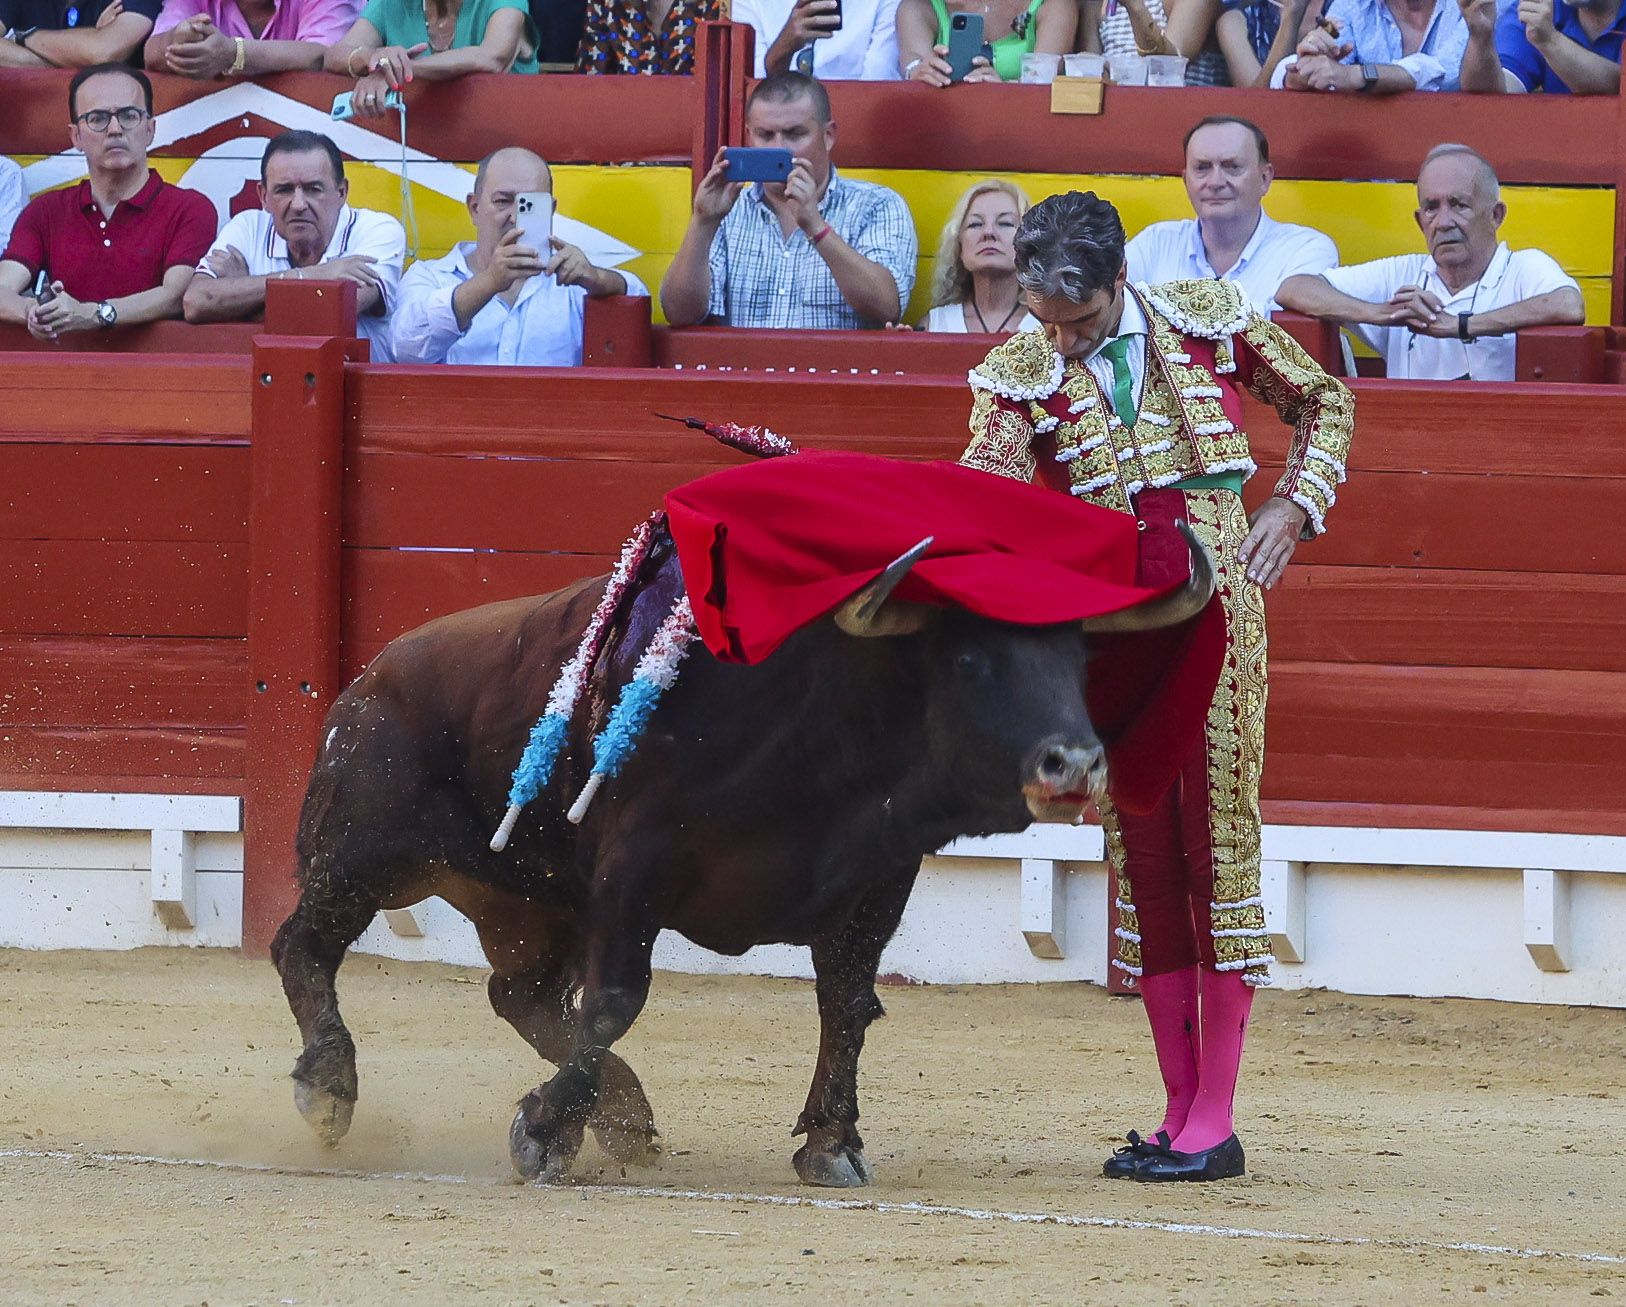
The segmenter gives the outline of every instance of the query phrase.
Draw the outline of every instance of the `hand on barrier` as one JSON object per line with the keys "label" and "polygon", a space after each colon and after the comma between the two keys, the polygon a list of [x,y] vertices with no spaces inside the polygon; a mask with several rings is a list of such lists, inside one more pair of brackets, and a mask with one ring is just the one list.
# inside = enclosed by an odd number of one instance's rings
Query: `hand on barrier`
{"label": "hand on barrier", "polygon": [[223,76],[232,68],[236,54],[236,41],[217,29],[207,15],[199,14],[182,21],[175,29],[165,53],[167,70],[178,75],[201,79]]}
{"label": "hand on barrier", "polygon": [[382,286],[382,275],[372,266],[376,261],[373,256],[356,254],[345,256],[304,269],[306,279],[340,280],[353,282],[360,290]]}
{"label": "hand on barrier", "polygon": [[379,74],[369,74],[358,81],[356,90],[336,96],[330,115],[336,122],[358,117],[379,116],[391,109],[404,110],[404,99],[399,91],[387,88]]}
{"label": "hand on barrier", "polygon": [[76,300],[65,292],[62,282],[56,281],[50,284],[53,295],[49,302],[32,305],[27,313],[26,324],[30,335],[43,342],[55,342],[62,333],[90,329],[97,325],[95,306]]}
{"label": "hand on barrier", "polygon": [[205,263],[217,278],[249,276],[248,266],[244,255],[234,247],[228,246],[224,250],[212,251],[205,256]]}

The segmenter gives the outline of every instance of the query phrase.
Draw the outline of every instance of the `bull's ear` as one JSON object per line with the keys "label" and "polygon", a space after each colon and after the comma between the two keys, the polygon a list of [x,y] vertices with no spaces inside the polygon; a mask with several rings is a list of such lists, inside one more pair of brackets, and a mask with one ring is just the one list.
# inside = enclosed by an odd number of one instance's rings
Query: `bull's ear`
{"label": "bull's ear", "polygon": [[882,574],[842,604],[834,613],[835,624],[845,633],[857,637],[872,637],[911,634],[920,630],[926,621],[926,605],[889,602],[892,592],[930,547],[935,537],[928,536],[889,565]]}
{"label": "bull's ear", "polygon": [[1186,584],[1168,595],[1116,612],[1082,620],[1083,629],[1087,634],[1133,632],[1164,628],[1180,624],[1196,616],[1207,604],[1215,588],[1215,570],[1211,555],[1186,522],[1179,521],[1175,524],[1187,540],[1192,560],[1191,574]]}

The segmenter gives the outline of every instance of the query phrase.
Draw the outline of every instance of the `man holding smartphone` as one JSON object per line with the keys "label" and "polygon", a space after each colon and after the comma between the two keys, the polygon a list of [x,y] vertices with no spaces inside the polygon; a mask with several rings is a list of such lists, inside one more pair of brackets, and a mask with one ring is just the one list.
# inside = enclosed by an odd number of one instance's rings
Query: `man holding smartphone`
{"label": "man holding smartphone", "polygon": [[900,0],[734,0],[730,13],[731,20],[754,28],[755,71],[758,78],[794,70],[825,80],[894,80],[898,77],[896,16]]}
{"label": "man holding smartphone", "polygon": [[395,356],[399,362],[487,365],[576,366],[582,361],[586,299],[614,295],[648,296],[647,288],[632,274],[595,266],[582,250],[551,234],[552,178],[547,163],[529,150],[505,147],[481,162],[467,203],[477,237],[473,243],[456,246],[443,258],[416,262],[403,279],[392,332]]}
{"label": "man holding smartphone", "polygon": [[749,184],[731,178],[726,151],[721,151],[695,193],[691,223],[661,285],[661,302],[674,327],[710,321],[734,326],[849,330],[898,322],[914,285],[917,243],[912,217],[901,196],[883,186],[840,177],[829,161],[835,135],[828,97],[819,82],[797,73],[780,73],[761,82],[752,93],[746,112],[746,138],[753,148],[787,150],[793,160],[786,182]]}

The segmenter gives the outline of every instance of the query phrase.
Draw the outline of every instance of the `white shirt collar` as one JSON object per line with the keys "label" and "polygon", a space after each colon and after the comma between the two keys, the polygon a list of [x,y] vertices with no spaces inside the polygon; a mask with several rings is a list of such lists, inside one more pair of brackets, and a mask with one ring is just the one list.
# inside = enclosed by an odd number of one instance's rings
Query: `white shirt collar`
{"label": "white shirt collar", "polygon": [[[1234,278],[1254,258],[1265,241],[1269,239],[1274,229],[1280,226],[1261,207],[1258,221],[1253,232],[1226,276]],[[1213,266],[1203,241],[1200,219],[1193,219],[1190,224],[1188,254],[1192,267],[1213,274]]]}
{"label": "white shirt collar", "polygon": [[[332,235],[321,261],[337,256],[349,235],[355,219],[354,210],[346,203],[340,209]],[[267,246],[269,258],[291,263],[287,242],[272,224]],[[268,212],[267,217],[269,223],[270,217]]]}
{"label": "white shirt collar", "polygon": [[1506,242],[1500,242],[1480,279],[1463,287],[1458,292],[1450,292],[1440,275],[1434,259],[1430,254],[1422,267],[1425,280],[1431,277],[1447,292],[1448,299],[1455,299],[1460,296],[1473,294],[1477,288],[1489,292],[1494,292],[1509,269],[1511,252]]}

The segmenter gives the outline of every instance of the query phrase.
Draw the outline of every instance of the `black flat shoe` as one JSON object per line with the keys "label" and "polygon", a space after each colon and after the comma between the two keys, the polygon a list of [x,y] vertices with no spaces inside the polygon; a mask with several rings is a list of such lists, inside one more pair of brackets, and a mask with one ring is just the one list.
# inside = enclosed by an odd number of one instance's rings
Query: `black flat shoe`
{"label": "black flat shoe", "polygon": [[1134,1177],[1137,1167],[1149,1158],[1170,1155],[1168,1149],[1170,1139],[1166,1132],[1158,1131],[1154,1140],[1145,1140],[1131,1129],[1126,1136],[1129,1143],[1128,1147],[1120,1148],[1104,1163],[1103,1173],[1107,1178],[1126,1179]]}
{"label": "black flat shoe", "polygon": [[1221,1143],[1209,1149],[1193,1153],[1185,1153],[1172,1150],[1145,1158],[1135,1164],[1129,1175],[1135,1180],[1149,1182],[1178,1181],[1210,1181],[1242,1176],[1245,1171],[1244,1149],[1234,1133]]}

